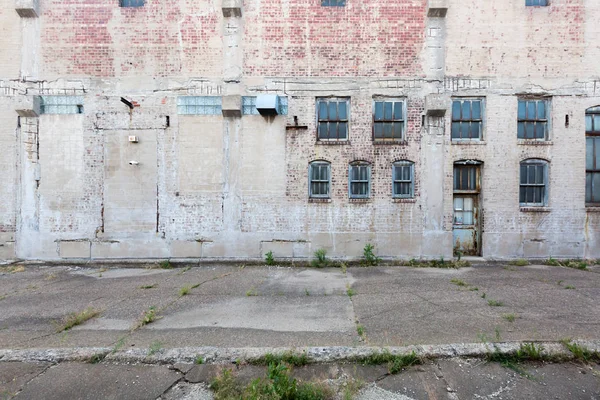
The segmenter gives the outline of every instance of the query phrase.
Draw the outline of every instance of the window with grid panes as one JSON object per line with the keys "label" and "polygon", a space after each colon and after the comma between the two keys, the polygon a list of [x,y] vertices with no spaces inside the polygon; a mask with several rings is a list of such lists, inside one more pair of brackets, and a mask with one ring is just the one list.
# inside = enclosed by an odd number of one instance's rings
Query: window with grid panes
{"label": "window with grid panes", "polygon": [[548,108],[549,102],[546,100],[518,100],[518,139],[525,139],[546,140],[548,136],[548,122],[549,112]]}
{"label": "window with grid panes", "polygon": [[549,4],[549,0],[526,0],[526,6],[548,6]]}
{"label": "window with grid panes", "polygon": [[144,6],[145,2],[145,0],[120,0],[120,7],[140,7]]}
{"label": "window with grid panes", "polygon": [[520,186],[519,201],[521,206],[547,206],[548,164],[545,160],[532,159],[531,159],[520,162]]}
{"label": "window with grid panes", "polygon": [[477,175],[478,171],[478,167],[474,165],[454,165],[454,183],[453,187],[454,191],[478,191],[478,179]]}
{"label": "window with grid panes", "polygon": [[587,204],[600,205],[600,105],[586,110],[585,118],[586,134],[586,190],[585,201]]}
{"label": "window with grid panes", "polygon": [[309,164],[309,198],[330,198],[330,188],[331,174],[330,163],[323,161],[315,161]]}
{"label": "window with grid panes", "polygon": [[378,100],[374,101],[373,120],[373,141],[400,141],[404,139],[405,118],[404,115],[404,101],[400,100],[388,99],[390,100]]}
{"label": "window with grid panes", "polygon": [[371,171],[370,164],[363,162],[350,163],[349,170],[349,197],[352,199],[368,198],[370,195],[370,175]]}
{"label": "window with grid panes", "polygon": [[83,96],[40,96],[40,112],[43,114],[82,114],[84,110],[83,101]]}
{"label": "window with grid panes", "polygon": [[349,99],[345,98],[339,99],[330,98],[324,99],[317,99],[318,136],[318,140],[335,140],[344,141],[348,139],[349,104]]}
{"label": "window with grid panes", "polygon": [[481,99],[454,99],[452,105],[452,115],[451,138],[453,140],[481,140],[483,124],[482,117],[483,112],[482,108],[483,102]]}
{"label": "window with grid panes", "polygon": [[222,98],[218,96],[180,96],[177,100],[177,106],[178,114],[183,115],[222,115]]}
{"label": "window with grid panes", "polygon": [[392,167],[393,189],[393,198],[414,198],[414,162],[404,160],[395,162]]}
{"label": "window with grid panes", "polygon": [[321,0],[321,5],[323,6],[342,7],[346,5],[346,0]]}

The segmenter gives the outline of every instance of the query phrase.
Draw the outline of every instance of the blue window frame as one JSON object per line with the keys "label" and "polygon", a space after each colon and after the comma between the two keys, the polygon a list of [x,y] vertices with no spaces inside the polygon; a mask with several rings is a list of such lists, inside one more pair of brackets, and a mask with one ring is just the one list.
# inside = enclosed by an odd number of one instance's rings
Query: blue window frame
{"label": "blue window frame", "polygon": [[399,99],[378,99],[374,101],[373,114],[373,140],[378,142],[381,141],[401,141],[404,139],[405,125],[405,104],[403,100]]}
{"label": "blue window frame", "polygon": [[120,7],[143,7],[145,4],[145,0],[120,0]]}
{"label": "blue window frame", "polygon": [[346,4],[346,0],[321,0],[321,6],[344,7]]}
{"label": "blue window frame", "polygon": [[371,167],[369,163],[363,162],[352,162],[349,167],[349,197],[352,199],[364,199],[370,197],[370,189]]}
{"label": "blue window frame", "polygon": [[526,6],[548,6],[549,4],[549,0],[526,0]]}
{"label": "blue window frame", "polygon": [[520,186],[519,201],[521,206],[546,206],[548,203],[548,162],[544,160],[536,159],[528,159],[520,162]]}
{"label": "blue window frame", "polygon": [[548,136],[549,106],[549,100],[518,100],[518,139],[547,140]]}
{"label": "blue window frame", "polygon": [[392,172],[393,181],[392,186],[392,198],[414,198],[414,163],[407,160],[402,160],[393,163]]}
{"label": "blue window frame", "polygon": [[319,141],[327,140],[344,141],[348,139],[349,105],[349,98],[321,98],[317,100],[317,111],[318,135],[317,137]]}
{"label": "blue window frame", "polygon": [[600,205],[600,105],[586,110],[585,118],[586,134],[586,193],[585,200],[586,204],[597,206]]}
{"label": "blue window frame", "polygon": [[326,161],[314,161],[309,164],[309,198],[330,198],[331,170],[330,163]]}
{"label": "blue window frame", "polygon": [[454,99],[452,105],[452,116],[451,139],[454,140],[473,140],[477,141],[482,139],[483,119],[483,101],[480,99]]}

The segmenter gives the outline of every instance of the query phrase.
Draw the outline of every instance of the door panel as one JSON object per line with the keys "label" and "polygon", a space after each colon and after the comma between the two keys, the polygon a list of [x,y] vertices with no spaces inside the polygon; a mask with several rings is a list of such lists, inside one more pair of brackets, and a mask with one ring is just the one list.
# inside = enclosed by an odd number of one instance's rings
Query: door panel
{"label": "door panel", "polygon": [[453,239],[455,251],[459,251],[464,255],[479,255],[479,246],[480,242],[479,237],[478,204],[478,195],[454,195]]}

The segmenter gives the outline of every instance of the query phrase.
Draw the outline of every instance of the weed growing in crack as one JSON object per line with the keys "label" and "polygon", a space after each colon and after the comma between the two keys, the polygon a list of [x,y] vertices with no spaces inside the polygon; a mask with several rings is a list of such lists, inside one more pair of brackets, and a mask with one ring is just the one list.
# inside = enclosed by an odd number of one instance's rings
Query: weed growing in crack
{"label": "weed growing in crack", "polygon": [[200,355],[198,355],[194,360],[194,364],[199,365],[200,365],[204,364],[204,360],[202,356]]}
{"label": "weed growing in crack", "polygon": [[359,324],[357,326],[357,334],[362,338],[364,338],[365,334],[365,329],[363,325]]}
{"label": "weed growing in crack", "polygon": [[291,351],[279,354],[268,353],[258,358],[249,360],[249,364],[254,365],[264,365],[285,363],[292,366],[297,367],[304,366],[310,363],[310,360],[306,354],[307,353],[296,353]]}
{"label": "weed growing in crack", "polygon": [[496,300],[488,300],[488,305],[494,307],[500,307],[504,305],[504,303],[500,301]]}
{"label": "weed growing in crack", "polygon": [[150,306],[148,310],[144,312],[140,320],[136,325],[134,328],[134,330],[149,324],[161,318],[157,316],[157,310],[155,306]]}
{"label": "weed growing in crack", "polygon": [[454,278],[450,280],[451,283],[461,287],[465,287],[469,285],[465,282],[459,279]]}
{"label": "weed growing in crack", "polygon": [[246,296],[250,297],[254,296],[258,296],[258,293],[255,288],[253,288],[251,289],[246,292]]}
{"label": "weed growing in crack", "polygon": [[398,355],[392,354],[387,350],[371,354],[363,357],[354,357],[351,361],[359,363],[363,365],[378,365],[387,364],[389,374],[397,374],[409,366],[422,364],[422,359],[414,352],[407,354]]}
{"label": "weed growing in crack", "polygon": [[600,362],[600,353],[595,351],[591,351],[585,347],[573,342],[569,339],[564,339],[560,341],[572,354],[574,358],[578,361],[585,363],[594,362]]}
{"label": "weed growing in crack", "polygon": [[140,286],[140,289],[150,289],[157,288],[158,286],[158,284],[156,283],[149,285],[144,285]]}
{"label": "weed growing in crack", "polygon": [[181,288],[179,292],[179,296],[182,297],[188,295],[190,293],[191,287],[189,286],[185,286]]}
{"label": "weed growing in crack", "polygon": [[512,313],[508,314],[504,314],[503,313],[502,318],[509,322],[514,322],[517,317],[516,314]]}
{"label": "weed growing in crack", "polygon": [[381,259],[374,254],[373,249],[374,251],[374,246],[370,243],[366,244],[363,250],[364,265],[369,266],[376,266],[380,263]]}
{"label": "weed growing in crack", "polygon": [[265,263],[270,266],[275,265],[275,260],[272,251],[270,251],[265,254]]}
{"label": "weed growing in crack", "polygon": [[509,264],[516,266],[525,266],[529,265],[529,261],[528,261],[524,259],[518,259],[513,261]]}
{"label": "weed growing in crack", "polygon": [[575,286],[569,285],[567,285],[563,288],[568,289],[576,289]]}
{"label": "weed growing in crack", "polygon": [[101,313],[100,310],[95,309],[89,306],[88,308],[78,313],[72,313],[63,318],[62,324],[58,328],[57,332],[61,332],[66,331],[91,319],[97,316]]}
{"label": "weed growing in crack", "polygon": [[312,266],[318,268],[323,268],[328,266],[330,262],[328,258],[326,257],[327,251],[324,249],[319,249],[314,252],[314,258],[311,263]]}
{"label": "weed growing in crack", "polygon": [[149,348],[148,355],[149,356],[151,356],[162,350],[162,343],[159,341],[155,341],[153,342],[152,342]]}
{"label": "weed growing in crack", "polygon": [[346,292],[349,297],[352,298],[356,293],[356,291],[350,287],[348,287]]}
{"label": "weed growing in crack", "polygon": [[310,293],[308,289],[306,287],[305,290],[305,294],[306,296],[310,296]]}
{"label": "weed growing in crack", "polygon": [[113,354],[120,350],[123,346],[124,346],[126,337],[121,337],[114,346],[111,352],[111,354]]}

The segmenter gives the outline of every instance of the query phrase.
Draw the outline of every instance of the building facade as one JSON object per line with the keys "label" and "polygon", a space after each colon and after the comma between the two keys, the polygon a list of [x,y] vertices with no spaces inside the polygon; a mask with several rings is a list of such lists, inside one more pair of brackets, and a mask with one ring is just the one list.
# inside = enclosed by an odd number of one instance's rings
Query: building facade
{"label": "building facade", "polygon": [[318,248],[337,258],[359,258],[366,243],[374,244],[377,256],[391,258],[450,258],[454,253],[479,255],[492,259],[564,257],[600,259],[600,3],[596,0],[362,0],[0,0],[0,203],[0,259],[258,259],[271,250],[276,258],[308,259]]}

